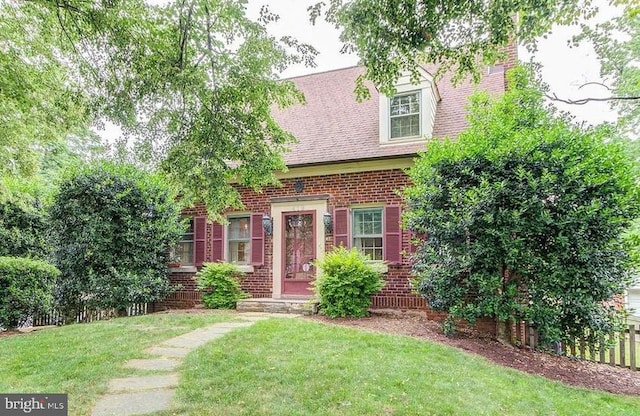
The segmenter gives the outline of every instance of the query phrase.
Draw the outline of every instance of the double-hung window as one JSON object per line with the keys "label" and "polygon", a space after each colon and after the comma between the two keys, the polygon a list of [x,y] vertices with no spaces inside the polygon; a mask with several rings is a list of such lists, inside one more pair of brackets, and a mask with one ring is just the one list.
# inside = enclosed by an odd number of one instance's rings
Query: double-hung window
{"label": "double-hung window", "polygon": [[333,222],[333,246],[355,247],[372,261],[383,261],[394,266],[402,263],[402,231],[400,226],[401,208],[397,205],[389,205],[382,207],[338,207],[334,209]]}
{"label": "double-hung window", "polygon": [[175,249],[175,254],[179,259],[181,265],[186,266],[194,266],[194,220],[190,218],[188,229],[182,234],[181,239],[177,245]]}
{"label": "double-hung window", "polygon": [[238,217],[230,217],[228,227],[228,260],[232,263],[242,265],[250,264],[251,229],[250,224],[250,216],[240,216]]}
{"label": "double-hung window", "polygon": [[390,101],[390,109],[389,113],[390,119],[390,138],[394,139],[419,136],[421,135],[421,126],[420,107],[421,95],[420,91],[411,92],[395,95]]}
{"label": "double-hung window", "polygon": [[364,208],[362,209],[352,209],[353,239],[353,246],[357,248],[366,256],[371,260],[383,261],[383,208]]}
{"label": "double-hung window", "polygon": [[239,265],[245,266],[260,266],[264,264],[264,231],[262,225],[262,221],[263,213],[254,213],[248,214],[238,213],[227,216],[227,221],[225,225],[215,222],[211,224],[210,245],[210,261],[215,262],[225,261]]}

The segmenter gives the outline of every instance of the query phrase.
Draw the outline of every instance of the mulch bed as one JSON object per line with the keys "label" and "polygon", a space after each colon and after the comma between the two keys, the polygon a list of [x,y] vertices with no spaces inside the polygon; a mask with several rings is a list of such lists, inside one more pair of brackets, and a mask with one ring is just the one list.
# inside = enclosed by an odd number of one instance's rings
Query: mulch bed
{"label": "mulch bed", "polygon": [[374,316],[356,319],[331,319],[318,315],[308,319],[379,332],[405,335],[449,345],[486,358],[495,363],[564,383],[568,385],[620,394],[640,396],[640,372],[551,354],[524,349],[504,344],[470,330],[459,331],[452,337],[448,337],[443,334],[438,323],[426,319],[426,317],[413,315],[401,316]]}

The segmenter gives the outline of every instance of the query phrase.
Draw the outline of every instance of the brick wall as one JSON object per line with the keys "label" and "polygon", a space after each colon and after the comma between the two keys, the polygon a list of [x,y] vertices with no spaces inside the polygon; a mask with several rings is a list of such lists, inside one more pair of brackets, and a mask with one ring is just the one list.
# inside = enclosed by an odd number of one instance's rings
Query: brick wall
{"label": "brick wall", "polygon": [[[395,192],[404,188],[408,182],[408,177],[401,169],[391,170],[284,179],[281,187],[269,187],[258,193],[246,188],[238,187],[247,210],[252,212],[269,213],[272,198],[296,196],[301,197],[305,196],[330,195],[327,204],[329,213],[335,208],[371,203],[386,205],[400,205],[403,199]],[[373,298],[373,306],[381,308],[414,309],[422,309],[426,307],[423,300],[411,293],[409,282],[410,272],[409,258],[405,256],[401,265],[389,267],[389,272],[385,275],[386,285],[379,294]],[[272,293],[272,280],[271,269],[273,248],[271,237],[267,236],[265,242],[265,266],[259,267],[243,281],[243,288],[256,297],[270,297]],[[406,231],[403,236],[403,249],[409,250],[409,235]],[[325,251],[333,249],[332,237],[325,240]],[[305,188],[300,192],[294,191],[294,184],[300,180]]]}
{"label": "brick wall", "polygon": [[[282,187],[268,187],[259,193],[248,188],[238,187],[246,210],[255,213],[271,213],[271,199],[279,197],[330,195],[327,202],[329,213],[335,208],[371,203],[383,205],[399,205],[403,202],[396,191],[404,189],[408,182],[408,176],[400,169],[340,174],[300,178],[282,179]],[[373,308],[416,309],[426,309],[423,299],[411,293],[409,256],[403,256],[402,265],[389,265],[389,271],[385,275],[386,285],[373,299]],[[265,261],[263,266],[254,266],[254,273],[247,273],[241,286],[254,297],[264,298],[272,296],[272,280],[271,265],[273,261],[272,236],[265,236]],[[170,282],[180,284],[184,287],[157,305],[155,309],[192,307],[200,302],[200,294],[194,291],[193,273],[172,273]],[[193,209],[185,210],[185,215],[206,215],[204,206],[197,206]],[[403,250],[409,251],[409,233],[403,232]],[[330,234],[325,242],[325,250],[330,251],[334,245]],[[300,192],[294,191],[294,184],[301,180],[305,188]],[[207,247],[204,261],[211,261],[211,249]],[[210,229],[206,240],[210,242]]]}
{"label": "brick wall", "polygon": [[[336,208],[354,206],[360,204],[401,205],[402,200],[397,191],[402,191],[409,181],[407,175],[400,169],[340,174],[299,178],[283,179],[281,187],[266,187],[259,193],[248,188],[238,187],[246,211],[254,213],[271,213],[271,198],[298,196],[297,197],[328,195],[327,206],[329,212]],[[387,284],[379,293],[372,297],[372,308],[377,309],[412,310],[423,310],[429,319],[442,320],[447,314],[430,310],[422,298],[412,293],[410,285],[410,257],[405,254],[400,265],[388,265],[388,272],[383,276]],[[263,298],[272,297],[272,289],[273,283],[271,269],[273,261],[273,251],[272,236],[265,236],[265,260],[263,266],[254,266],[254,273],[247,273],[242,283],[243,289],[250,293],[252,297]],[[192,307],[200,303],[200,294],[194,291],[195,284],[190,273],[173,273],[170,282],[184,286],[164,301],[155,305],[155,309]],[[495,323],[482,321],[478,324],[484,332],[495,333]],[[202,205],[185,211],[185,215],[205,215],[206,211]],[[408,232],[404,230],[402,247],[405,253],[410,251],[410,237]],[[325,250],[330,251],[333,247],[333,235],[329,234],[325,241]],[[305,188],[300,192],[294,191],[294,184],[300,180]],[[211,261],[211,249],[207,247],[205,261]],[[210,242],[210,233],[206,241]]]}
{"label": "brick wall", "polygon": [[170,276],[170,282],[172,285],[181,286],[181,288],[167,297],[164,301],[160,302],[154,303],[152,309],[154,312],[168,309],[181,309],[192,308],[201,302],[200,292],[195,290],[196,287],[194,278],[194,273],[184,273],[172,273]]}

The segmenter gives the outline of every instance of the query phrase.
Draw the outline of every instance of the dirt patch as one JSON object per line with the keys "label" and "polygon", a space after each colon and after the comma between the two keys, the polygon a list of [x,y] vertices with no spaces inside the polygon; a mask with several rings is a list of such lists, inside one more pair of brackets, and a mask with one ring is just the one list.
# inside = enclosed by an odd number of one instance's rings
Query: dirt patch
{"label": "dirt patch", "polygon": [[640,395],[640,372],[554,355],[506,345],[470,330],[462,330],[452,337],[445,336],[436,322],[428,320],[422,316],[411,315],[398,317],[384,316],[375,316],[357,319],[332,319],[317,315],[309,319],[385,333],[406,335],[452,346],[484,357],[498,364],[516,369],[528,373],[538,375],[570,385],[619,394]]}
{"label": "dirt patch", "polygon": [[16,335],[20,335],[21,333],[21,332],[13,330],[6,330],[8,331],[4,331],[0,332],[0,339],[6,337],[14,336]]}

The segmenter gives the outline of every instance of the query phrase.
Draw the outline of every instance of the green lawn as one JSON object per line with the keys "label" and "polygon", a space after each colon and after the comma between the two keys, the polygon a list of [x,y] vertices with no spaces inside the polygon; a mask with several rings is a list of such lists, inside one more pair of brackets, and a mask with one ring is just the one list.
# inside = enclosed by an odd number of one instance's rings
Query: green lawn
{"label": "green lawn", "polygon": [[178,404],[174,411],[160,414],[217,415],[466,415],[637,415],[640,408],[640,398],[620,396],[567,387],[562,384],[494,365],[483,359],[452,348],[406,337],[370,333],[303,320],[272,320],[257,323],[253,327],[230,333],[222,340],[207,345],[188,356],[183,369],[183,380],[178,391]]}
{"label": "green lawn", "polygon": [[0,338],[0,392],[7,393],[15,392],[26,393],[69,393],[70,415],[89,415],[97,396],[106,391],[108,379],[132,374],[134,370],[123,369],[122,363],[128,359],[145,357],[144,349],[162,341],[205,325],[234,319],[230,314],[156,314],[144,316],[116,319],[88,324],[78,324],[38,331],[30,334]]}
{"label": "green lawn", "polygon": [[[273,319],[259,322],[249,328],[238,329],[189,354],[181,369],[182,375],[174,409],[155,415],[466,415],[605,415],[636,415],[640,406],[640,398],[619,396],[573,388],[492,364],[483,359],[452,348],[406,337],[371,333],[300,319]],[[114,320],[52,329],[33,334],[0,339],[0,392],[69,392],[71,415],[88,415],[97,396],[105,391],[108,379],[133,374],[133,370],[122,369],[122,362],[131,358],[144,356],[143,350],[148,346],[205,324],[234,319],[233,315],[215,314],[207,315],[166,314]]]}

